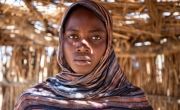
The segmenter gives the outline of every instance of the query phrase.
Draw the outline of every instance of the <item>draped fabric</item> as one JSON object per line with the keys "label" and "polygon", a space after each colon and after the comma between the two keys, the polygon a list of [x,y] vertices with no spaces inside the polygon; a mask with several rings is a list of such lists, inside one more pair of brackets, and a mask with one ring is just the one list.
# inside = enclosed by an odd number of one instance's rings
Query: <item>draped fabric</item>
{"label": "draped fabric", "polygon": [[[63,70],[54,77],[50,77],[45,81],[30,88],[23,93],[19,98],[15,106],[15,110],[29,110],[33,109],[48,110],[128,110],[132,109],[145,110],[150,110],[152,109],[147,100],[143,92],[140,88],[136,87],[129,82],[122,71],[119,65],[114,51],[112,47],[112,21],[110,16],[107,10],[101,5],[89,0],[82,0],[73,4],[69,7],[64,15],[63,19],[61,23],[59,43],[58,62],[62,69]],[[82,6],[87,8],[94,12],[98,17],[104,24],[107,32],[108,37],[107,44],[106,52],[92,72],[84,75],[76,73],[74,73],[65,60],[63,52],[63,44],[62,46],[63,38],[63,33],[66,20],[69,15],[74,8],[79,6]]]}

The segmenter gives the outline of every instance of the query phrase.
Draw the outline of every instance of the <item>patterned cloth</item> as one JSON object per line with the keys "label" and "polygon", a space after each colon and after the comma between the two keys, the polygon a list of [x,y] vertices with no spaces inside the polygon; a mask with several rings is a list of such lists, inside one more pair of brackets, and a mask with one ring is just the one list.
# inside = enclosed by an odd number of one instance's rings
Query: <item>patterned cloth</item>
{"label": "patterned cloth", "polygon": [[[58,61],[62,69],[62,72],[58,74],[54,77],[49,78],[45,81],[25,91],[19,98],[15,106],[15,110],[30,110],[34,109],[39,110],[130,110],[134,109],[141,110],[152,110],[152,108],[149,104],[143,92],[140,88],[136,87],[129,82],[128,81],[124,74],[121,70],[116,57],[114,51],[112,47],[112,21],[110,16],[107,10],[101,5],[89,0],[81,0],[71,5],[64,15],[61,25],[60,34],[60,43],[59,48]],[[62,41],[63,35],[64,26],[68,15],[70,14],[74,7],[79,7],[77,6],[82,6],[87,8],[94,12],[98,17],[105,25],[106,30],[108,35],[108,39],[107,48],[104,56],[103,57],[91,73],[84,75],[72,72],[72,70],[69,66],[64,59],[62,48],[63,48],[61,41]]]}

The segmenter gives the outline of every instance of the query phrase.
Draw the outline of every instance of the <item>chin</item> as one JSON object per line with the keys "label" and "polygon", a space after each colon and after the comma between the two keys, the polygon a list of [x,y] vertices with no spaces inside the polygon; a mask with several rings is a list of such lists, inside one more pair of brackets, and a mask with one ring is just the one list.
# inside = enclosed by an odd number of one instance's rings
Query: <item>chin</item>
{"label": "chin", "polygon": [[[75,69],[75,73],[82,74],[82,75],[90,73],[92,71],[76,71]],[[81,70],[83,69],[79,69],[77,70]],[[85,68],[84,67],[84,69],[85,69]]]}
{"label": "chin", "polygon": [[90,73],[91,72],[83,72],[79,71],[81,72],[75,72],[81,74],[82,74],[82,75]]}
{"label": "chin", "polygon": [[78,65],[74,66],[74,69],[72,66],[72,68],[75,73],[82,74],[87,74],[91,72],[92,71],[92,67],[90,65],[86,66],[88,65],[84,66],[78,66],[80,65],[76,66]]}

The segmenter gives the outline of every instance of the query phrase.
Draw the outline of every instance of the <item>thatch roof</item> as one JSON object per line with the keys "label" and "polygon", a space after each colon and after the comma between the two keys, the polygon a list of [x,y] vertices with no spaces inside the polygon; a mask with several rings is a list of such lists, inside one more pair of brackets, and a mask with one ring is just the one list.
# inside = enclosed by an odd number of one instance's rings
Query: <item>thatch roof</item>
{"label": "thatch roof", "polygon": [[[145,90],[151,103],[155,109],[162,110],[178,110],[180,103],[180,23],[180,0],[94,0],[107,8],[111,14],[113,19],[113,44],[123,71],[124,71],[128,78],[132,83],[141,87]],[[56,51],[58,43],[58,31],[63,14],[66,8],[71,4],[78,0],[0,0],[0,88],[1,86],[0,93],[3,97],[3,110],[12,110],[17,96],[26,88],[33,84],[44,80],[49,76],[51,76],[59,72],[60,68],[58,66],[56,58]],[[0,108],[1,106],[1,98],[0,96]]]}
{"label": "thatch roof", "polygon": [[[180,12],[179,14],[180,6],[180,2],[177,0],[170,0],[169,2],[165,0],[116,0],[107,0],[106,2],[102,0],[95,0],[103,5],[108,9],[112,16],[114,22],[113,27],[113,33],[116,50],[118,52],[123,52],[123,55],[127,56],[133,54],[137,54],[141,56],[146,56],[153,55],[157,53],[163,53],[176,52],[180,50],[178,47],[180,46],[179,42],[180,36]],[[58,43],[58,27],[63,14],[65,10],[70,4],[77,0],[64,0],[60,1],[56,0],[51,1],[49,0],[27,0],[23,1],[19,0],[11,0],[15,3],[8,3],[8,0],[1,0],[0,15],[0,31],[1,35],[0,44],[11,44],[20,45],[23,43],[22,45],[31,45],[35,44],[42,45],[48,45],[56,46]]]}

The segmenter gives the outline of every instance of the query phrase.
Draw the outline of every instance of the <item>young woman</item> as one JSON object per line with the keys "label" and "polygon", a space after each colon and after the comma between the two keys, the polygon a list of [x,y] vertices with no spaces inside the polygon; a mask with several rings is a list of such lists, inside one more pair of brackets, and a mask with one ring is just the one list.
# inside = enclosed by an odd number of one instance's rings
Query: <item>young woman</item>
{"label": "young woman", "polygon": [[16,103],[15,110],[131,110],[135,109],[140,110],[152,110],[151,106],[148,103],[143,91],[139,88],[132,85],[127,79],[121,70],[116,58],[114,51],[112,47],[112,22],[108,12],[103,6],[92,1],[88,0],[83,0],[72,4],[66,12],[61,24],[60,35],[60,40],[59,50],[58,61],[62,69],[61,73],[59,73],[54,77],[49,78],[45,81],[29,89],[24,92]]}

